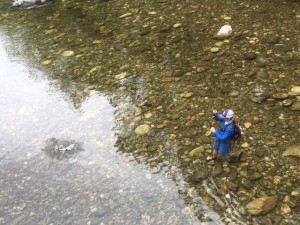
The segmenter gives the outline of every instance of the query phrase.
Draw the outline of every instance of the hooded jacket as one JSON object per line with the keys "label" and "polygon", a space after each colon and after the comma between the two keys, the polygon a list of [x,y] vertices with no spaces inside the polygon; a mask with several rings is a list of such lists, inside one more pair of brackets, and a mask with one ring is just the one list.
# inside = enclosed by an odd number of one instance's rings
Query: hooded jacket
{"label": "hooded jacket", "polygon": [[221,122],[221,124],[218,130],[218,131],[215,132],[214,135],[219,141],[224,142],[230,141],[230,137],[234,134],[234,120],[232,120],[227,124],[225,124],[225,119],[222,114],[214,114],[215,120]]}

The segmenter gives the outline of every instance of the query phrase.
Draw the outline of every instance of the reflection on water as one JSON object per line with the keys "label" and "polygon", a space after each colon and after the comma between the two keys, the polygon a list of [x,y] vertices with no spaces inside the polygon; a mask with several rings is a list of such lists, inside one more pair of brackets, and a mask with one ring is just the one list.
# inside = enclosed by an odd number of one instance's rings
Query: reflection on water
{"label": "reflection on water", "polygon": [[70,104],[43,79],[44,74],[29,68],[21,58],[7,57],[9,42],[4,40],[2,35],[0,45],[0,59],[1,63],[0,74],[0,110],[1,138],[0,142],[1,150],[0,203],[1,207],[0,224],[198,224],[198,220],[193,215],[192,211],[180,198],[173,182],[162,175],[154,175],[147,169],[136,164],[130,156],[126,158],[116,153],[114,145],[115,139],[112,133],[114,122],[114,108],[110,106],[105,98],[96,93],[92,93],[79,110],[75,110]]}

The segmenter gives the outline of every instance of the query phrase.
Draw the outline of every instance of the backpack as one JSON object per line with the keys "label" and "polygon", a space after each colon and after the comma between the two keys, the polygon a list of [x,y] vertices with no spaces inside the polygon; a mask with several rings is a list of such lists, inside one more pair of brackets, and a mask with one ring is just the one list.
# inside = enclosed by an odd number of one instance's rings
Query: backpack
{"label": "backpack", "polygon": [[230,138],[230,140],[235,141],[240,141],[240,140],[242,137],[242,130],[238,124],[238,122],[236,121],[234,121],[234,126],[233,124],[234,132],[233,134]]}

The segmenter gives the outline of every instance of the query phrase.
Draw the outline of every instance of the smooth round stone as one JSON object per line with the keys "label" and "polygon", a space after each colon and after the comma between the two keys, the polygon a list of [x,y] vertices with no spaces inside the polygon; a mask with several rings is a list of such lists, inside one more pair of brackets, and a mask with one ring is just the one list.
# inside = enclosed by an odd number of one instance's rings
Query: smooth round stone
{"label": "smooth round stone", "polygon": [[74,55],[74,51],[64,51],[62,55],[65,57],[68,57]]}
{"label": "smooth round stone", "polygon": [[288,93],[275,93],[272,97],[275,99],[285,99],[289,97]]}
{"label": "smooth round stone", "polygon": [[238,97],[239,96],[239,92],[237,91],[231,91],[229,94],[230,97]]}
{"label": "smooth round stone", "polygon": [[244,148],[248,148],[250,145],[246,142],[242,144],[241,147]]}
{"label": "smooth round stone", "polygon": [[214,48],[211,48],[211,52],[214,53],[218,52],[219,50],[220,49],[216,47],[212,47]]}
{"label": "smooth round stone", "polygon": [[135,133],[138,135],[144,135],[148,133],[149,133],[150,129],[150,126],[145,124],[146,125],[142,125],[138,126],[135,130]]}
{"label": "smooth round stone", "polygon": [[173,25],[174,28],[178,28],[182,26],[182,24],[181,23],[177,23]]}
{"label": "smooth round stone", "polygon": [[282,101],[282,105],[285,106],[291,106],[293,103],[294,102],[290,99],[286,99]]}
{"label": "smooth round stone", "polygon": [[247,60],[253,60],[257,58],[257,54],[254,52],[249,52],[244,54],[244,59]]}
{"label": "smooth round stone", "polygon": [[275,122],[271,122],[270,121],[269,126],[274,127],[276,125]]}
{"label": "smooth round stone", "polygon": [[220,47],[224,45],[224,42],[216,42],[215,45],[216,47]]}
{"label": "smooth round stone", "polygon": [[268,73],[264,70],[260,70],[259,72],[258,70],[256,77],[260,79],[267,79],[268,77]]}

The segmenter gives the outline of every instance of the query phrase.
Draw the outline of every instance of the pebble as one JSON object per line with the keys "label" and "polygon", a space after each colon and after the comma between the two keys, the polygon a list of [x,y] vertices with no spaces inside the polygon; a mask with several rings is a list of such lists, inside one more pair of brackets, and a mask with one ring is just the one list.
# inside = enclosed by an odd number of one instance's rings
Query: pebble
{"label": "pebble", "polygon": [[282,101],[282,105],[287,107],[292,105],[293,104],[293,100],[291,99],[286,99]]}
{"label": "pebble", "polygon": [[115,75],[115,77],[118,81],[119,80],[126,78],[128,75],[128,73],[126,72],[122,72],[122,73]]}
{"label": "pebble", "polygon": [[234,91],[229,92],[229,96],[232,97],[237,97],[241,94],[239,92],[234,90]]}
{"label": "pebble", "polygon": [[46,60],[42,62],[42,65],[48,65],[52,63],[52,60]]}
{"label": "pebble", "polygon": [[257,54],[254,52],[249,52],[244,54],[244,59],[247,60],[255,60],[257,58]]}
{"label": "pebble", "polygon": [[210,51],[213,53],[215,53],[219,51],[219,48],[215,47],[213,47],[213,49],[212,47]]}
{"label": "pebble", "polygon": [[244,123],[244,127],[248,129],[253,125],[249,122],[245,122],[247,123]]}
{"label": "pebble", "polygon": [[126,13],[120,16],[118,17],[121,18],[126,18],[132,16],[132,13]]}
{"label": "pebble", "polygon": [[70,51],[65,51],[61,54],[65,57],[69,57],[74,55],[74,51],[68,50]]}
{"label": "pebble", "polygon": [[177,23],[173,25],[174,28],[178,28],[182,26],[182,24],[181,23]]}
{"label": "pebble", "polygon": [[250,146],[249,143],[246,142],[242,144],[241,147],[244,148],[248,148]]}
{"label": "pebble", "polygon": [[271,96],[275,99],[282,99],[280,100],[287,99],[289,97],[288,93],[276,93]]}
{"label": "pebble", "polygon": [[150,126],[145,124],[143,125],[138,126],[135,130],[135,133],[138,135],[144,135],[148,134],[150,130]]}
{"label": "pebble", "polygon": [[291,209],[288,204],[282,204],[281,208],[281,212],[284,214],[290,214],[292,210]]}

